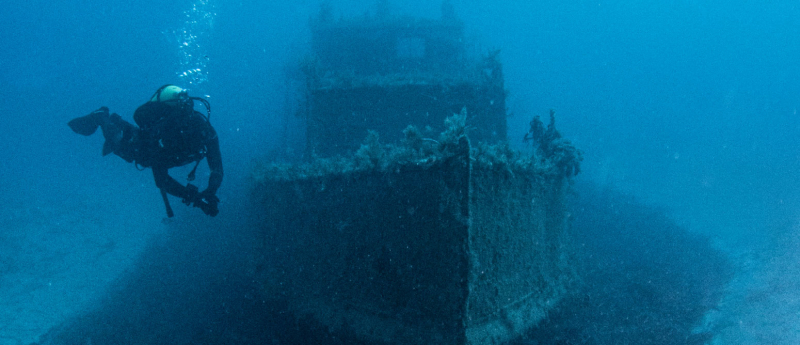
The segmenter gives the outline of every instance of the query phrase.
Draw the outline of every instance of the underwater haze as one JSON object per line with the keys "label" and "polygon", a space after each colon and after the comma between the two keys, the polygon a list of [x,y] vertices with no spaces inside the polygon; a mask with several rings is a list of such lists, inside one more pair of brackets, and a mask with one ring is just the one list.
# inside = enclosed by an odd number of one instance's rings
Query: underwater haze
{"label": "underwater haze", "polygon": [[[302,143],[292,104],[289,66],[304,56],[310,45],[309,19],[320,11],[320,1],[189,0],[167,1],[11,1],[0,11],[0,148],[0,188],[5,204],[0,209],[0,345],[98,343],[150,344],[231,343],[354,343],[334,337],[306,339],[271,306],[258,306],[258,289],[243,269],[255,230],[248,226],[249,174],[255,161],[288,143]],[[556,110],[558,130],[583,152],[582,170],[574,186],[574,238],[590,252],[588,283],[608,272],[627,279],[598,289],[621,311],[605,317],[659,316],[658,326],[645,317],[633,324],[591,315],[583,324],[560,312],[518,343],[651,344],[687,343],[728,344],[800,344],[800,170],[800,1],[706,0],[635,1],[631,0],[520,1],[450,0],[475,51],[485,54],[498,49],[506,78],[509,142],[520,147],[532,117]],[[134,110],[164,84],[176,84],[211,102],[211,122],[219,136],[225,170],[219,216],[211,218],[172,199],[176,217],[165,222],[164,205],[149,170],[141,171],[115,156],[101,156],[102,135],[86,137],[72,133],[66,122],[105,105],[131,122]],[[655,293],[668,295],[685,288],[707,297],[686,310],[675,300],[639,310],[624,304],[639,282],[655,279],[671,284]],[[430,18],[440,17],[441,2],[412,0],[389,2],[394,13]],[[360,16],[375,10],[375,0],[328,1],[336,16]],[[210,173],[202,162],[197,175],[202,190]],[[600,308],[599,295],[587,294],[588,308]],[[692,262],[693,250],[715,252]],[[173,176],[184,176],[192,167],[171,170]],[[643,226],[643,219],[657,219],[658,226]],[[639,253],[658,253],[650,262]]]}

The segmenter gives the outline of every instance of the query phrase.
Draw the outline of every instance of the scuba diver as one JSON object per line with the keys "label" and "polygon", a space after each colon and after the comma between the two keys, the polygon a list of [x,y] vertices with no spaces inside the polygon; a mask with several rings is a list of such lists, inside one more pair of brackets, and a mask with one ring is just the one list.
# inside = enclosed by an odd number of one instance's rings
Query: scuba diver
{"label": "scuba diver", "polygon": [[[152,169],[156,185],[160,189],[166,208],[168,217],[174,217],[167,194],[181,198],[184,204],[200,208],[206,214],[213,217],[218,214],[218,200],[216,193],[222,182],[223,176],[222,162],[218,138],[216,132],[210,123],[210,104],[204,99],[197,97],[189,97],[186,90],[171,84],[167,84],[158,89],[149,101],[137,108],[134,114],[134,120],[138,127],[124,120],[116,113],[109,114],[108,107],[102,107],[87,115],[73,119],[68,124],[73,131],[84,136],[92,135],[100,126],[105,140],[102,151],[103,157],[112,152],[128,162],[133,162],[140,171],[148,167]],[[169,169],[195,162],[194,169],[189,173],[188,180],[193,182],[197,166],[204,157],[207,161],[210,171],[208,187],[200,193],[199,188],[189,183],[185,187],[168,174]],[[198,101],[204,105],[207,111],[207,116],[194,110],[194,101]]]}

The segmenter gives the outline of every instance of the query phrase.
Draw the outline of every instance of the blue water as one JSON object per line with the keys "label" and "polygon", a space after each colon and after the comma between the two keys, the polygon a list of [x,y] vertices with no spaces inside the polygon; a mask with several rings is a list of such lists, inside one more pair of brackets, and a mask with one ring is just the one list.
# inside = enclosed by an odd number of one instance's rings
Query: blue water
{"label": "blue water", "polygon": [[[478,43],[478,50],[500,49],[509,93],[509,139],[522,138],[532,116],[556,109],[559,130],[585,152],[581,180],[627,193],[660,210],[693,233],[707,236],[732,256],[739,270],[729,297],[736,300],[719,309],[727,319],[746,323],[737,327],[721,327],[717,343],[793,343],[800,329],[791,311],[767,317],[743,301],[764,307],[792,306],[799,297],[800,270],[792,253],[798,249],[795,238],[800,232],[800,56],[800,2],[787,0],[555,1],[521,1],[452,0],[458,15],[464,21],[468,40]],[[114,156],[100,157],[101,136],[83,137],[70,132],[66,122],[104,105],[131,121],[133,111],[160,86],[169,82],[189,88],[195,95],[207,95],[212,105],[212,122],[219,133],[226,175],[219,192],[221,216],[211,219],[174,201],[178,221],[199,226],[196,239],[212,247],[218,234],[235,232],[247,223],[236,209],[247,205],[247,177],[252,161],[280,144],[287,107],[286,66],[303,54],[309,41],[308,19],[318,11],[319,1],[154,1],[112,2],[92,0],[65,2],[30,0],[8,2],[0,13],[0,143],[0,192],[5,202],[0,239],[25,255],[55,251],[64,255],[43,255],[39,259],[68,260],[72,248],[103,255],[97,248],[130,248],[132,257],[145,246],[139,240],[121,241],[120,236],[133,233],[139,238],[164,237],[163,206],[149,171],[140,171]],[[414,0],[392,3],[393,11],[424,17],[439,17],[440,3]],[[35,303],[21,297],[19,280],[0,279],[0,290],[15,294],[14,314],[27,313]],[[17,254],[8,247],[3,257],[7,274],[21,275],[39,270],[36,259],[9,264]],[[374,1],[330,1],[336,12],[349,17],[370,11]],[[36,340],[16,335],[20,328],[0,327],[0,340],[11,345]],[[101,228],[73,237],[66,223],[85,225],[90,220]],[[92,304],[89,297],[62,307],[65,316]],[[99,291],[125,267],[105,269],[106,279],[90,287]],[[78,270],[92,261],[75,258],[71,267]],[[42,333],[59,322],[54,320],[40,325]],[[42,230],[42,236],[20,232]],[[190,69],[196,76],[180,77]],[[77,291],[86,284],[62,290]],[[208,172],[201,166],[199,180]]]}

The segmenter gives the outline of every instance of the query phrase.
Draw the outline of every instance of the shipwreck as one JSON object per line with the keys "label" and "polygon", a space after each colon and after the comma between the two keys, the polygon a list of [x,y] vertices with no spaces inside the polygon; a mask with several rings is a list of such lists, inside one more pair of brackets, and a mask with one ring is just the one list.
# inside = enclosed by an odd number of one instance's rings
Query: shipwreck
{"label": "shipwreck", "polygon": [[423,19],[392,16],[383,12],[356,18],[335,19],[327,7],[311,21],[312,43],[310,55],[301,64],[303,79],[298,113],[305,126],[305,156],[310,158],[302,163],[263,162],[252,171],[252,198],[261,238],[254,274],[268,296],[282,302],[295,318],[311,318],[332,333],[345,333],[370,344],[503,344],[540,322],[567,292],[575,274],[569,259],[565,195],[580,160],[580,153],[555,131],[552,113],[549,127],[534,119],[525,151],[512,150],[506,139],[506,96],[502,66],[494,52],[474,58],[465,45],[463,26],[446,4],[441,19]]}

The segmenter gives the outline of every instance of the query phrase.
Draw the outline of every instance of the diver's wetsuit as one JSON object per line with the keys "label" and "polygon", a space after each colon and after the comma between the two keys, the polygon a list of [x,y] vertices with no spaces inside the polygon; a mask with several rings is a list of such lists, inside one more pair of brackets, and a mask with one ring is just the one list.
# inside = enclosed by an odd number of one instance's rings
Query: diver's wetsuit
{"label": "diver's wetsuit", "polygon": [[[100,127],[106,140],[102,151],[104,156],[112,152],[128,162],[134,162],[138,166],[152,168],[156,186],[166,193],[182,198],[184,203],[199,207],[207,214],[214,216],[218,213],[216,193],[222,182],[223,176],[222,159],[216,132],[207,119],[201,113],[194,111],[191,102],[184,103],[148,102],[139,107],[134,114],[134,119],[139,127],[132,125],[116,114],[109,114],[108,108],[102,107],[88,115],[74,119],[68,124],[76,133],[88,136],[94,133]],[[193,184],[182,185],[168,174],[169,169],[194,162],[199,163],[203,158],[207,158],[210,174],[207,188],[201,193]],[[188,179],[193,180],[194,169]],[[172,212],[167,203],[169,217]]]}
{"label": "diver's wetsuit", "polygon": [[196,197],[196,191],[190,187],[182,185],[168,174],[168,169],[188,164],[206,158],[210,171],[210,175],[207,189],[200,194],[206,196],[214,196],[222,182],[223,172],[221,155],[217,133],[203,115],[188,107],[169,105],[162,102],[148,102],[139,107],[134,114],[134,119],[141,129],[141,135],[139,153],[136,162],[142,166],[152,168],[157,187],[172,195],[191,201]]}

